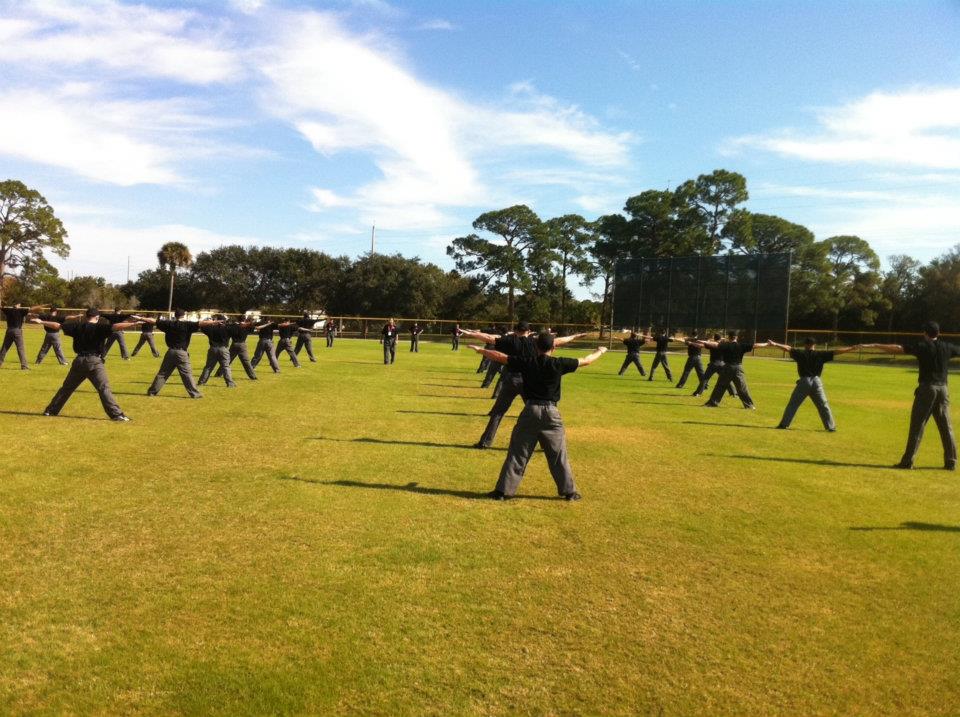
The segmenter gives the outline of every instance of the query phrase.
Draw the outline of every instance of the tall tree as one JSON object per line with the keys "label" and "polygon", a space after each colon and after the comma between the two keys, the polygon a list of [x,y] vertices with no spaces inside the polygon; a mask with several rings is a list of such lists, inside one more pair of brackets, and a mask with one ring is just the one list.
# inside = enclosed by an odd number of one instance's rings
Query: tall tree
{"label": "tall tree", "polygon": [[831,237],[823,242],[829,271],[828,278],[833,292],[829,305],[833,318],[833,332],[837,332],[841,311],[851,314],[860,325],[872,326],[876,317],[876,308],[879,300],[880,264],[879,258],[867,242],[857,236],[844,235]]}
{"label": "tall tree", "polygon": [[727,221],[735,209],[749,198],[746,179],[739,173],[718,169],[710,173],[699,175],[696,180],[689,180],[677,188],[676,192],[679,198],[693,211],[699,215],[708,245],[704,253],[714,253],[719,249],[721,233]]}
{"label": "tall tree", "polygon": [[61,257],[69,255],[69,247],[66,243],[67,232],[46,199],[37,191],[16,180],[0,181],[0,304],[3,300],[3,279],[12,275],[27,263],[43,261],[43,251],[48,250]]}
{"label": "tall tree", "polygon": [[629,222],[621,214],[612,214],[599,217],[594,223],[596,234],[593,244],[587,250],[593,266],[593,277],[601,279],[603,283],[600,310],[601,339],[604,323],[611,318],[611,296],[617,260],[628,255],[628,249],[634,240]]}
{"label": "tall tree", "polygon": [[[880,290],[886,302],[887,320],[887,330],[892,331],[895,325],[901,323],[912,307],[916,305],[921,263],[908,255],[893,255],[888,257],[889,269],[883,275]],[[915,321],[915,325],[919,325],[919,321]]]}
{"label": "tall tree", "polygon": [[185,244],[178,242],[168,242],[163,245],[157,254],[158,260],[162,269],[169,270],[170,274],[169,296],[168,303],[168,312],[173,310],[173,297],[175,276],[178,269],[189,267],[193,262],[193,258],[188,248]]}
{"label": "tall tree", "polygon": [[473,223],[474,229],[488,232],[500,238],[502,245],[473,234],[455,239],[447,249],[447,254],[454,259],[458,270],[465,273],[479,273],[485,285],[492,282],[495,286],[507,288],[508,297],[508,315],[511,322],[515,320],[515,296],[518,289],[525,289],[530,285],[527,274],[526,253],[542,236],[539,217],[527,205],[516,205],[511,207],[482,214]]}
{"label": "tall tree", "polygon": [[567,287],[567,275],[591,276],[592,267],[588,254],[588,248],[595,238],[594,226],[580,215],[569,214],[547,220],[545,224],[554,258],[559,270],[560,302],[560,311],[559,324],[566,323]]}

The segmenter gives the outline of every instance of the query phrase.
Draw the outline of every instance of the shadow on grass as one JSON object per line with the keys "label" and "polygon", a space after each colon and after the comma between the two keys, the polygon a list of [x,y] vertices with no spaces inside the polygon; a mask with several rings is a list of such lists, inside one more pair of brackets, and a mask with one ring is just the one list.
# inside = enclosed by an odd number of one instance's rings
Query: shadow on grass
{"label": "shadow on grass", "polygon": [[[755,429],[766,430],[779,430],[775,428],[777,426],[744,424],[723,422],[691,421],[688,420],[679,422],[684,424],[723,427],[735,427]],[[790,429],[793,430],[810,430],[808,429]]]}
{"label": "shadow on grass", "polygon": [[[43,412],[32,412],[5,410],[0,410],[0,414],[9,415],[47,418],[47,419],[52,417],[43,416]],[[105,417],[101,418],[88,416],[82,416],[64,415],[60,414],[51,418],[58,418],[80,420],[105,421],[111,420]]]}
{"label": "shadow on grass", "polygon": [[[189,396],[183,395],[173,395],[160,393],[154,396],[151,396],[145,392],[133,392],[111,391],[115,395],[130,396],[154,398],[186,399],[191,400]],[[84,393],[97,393],[94,391],[77,391]]]}
{"label": "shadow on grass", "polygon": [[[743,455],[733,454],[726,455],[716,454],[708,454],[712,457],[732,458],[763,461],[792,463],[833,467],[887,468],[893,470],[892,464],[884,463],[862,463],[838,461],[826,459],[809,459],[782,457],[760,456]],[[922,468],[921,470],[933,469],[931,468]]]}
{"label": "shadow on grass", "polygon": [[960,533],[960,526],[955,526],[922,522],[906,521],[897,526],[853,526],[848,529],[852,531],[868,532],[877,531],[916,531],[939,532],[947,532]]}
{"label": "shadow on grass", "polygon": [[444,398],[454,399],[483,400],[494,400],[486,396],[470,396],[452,395],[430,394],[425,394],[421,393],[416,395],[421,397]]}
{"label": "shadow on grass", "polygon": [[472,380],[466,381],[460,384],[449,383],[445,384],[429,383],[424,383],[418,384],[421,386],[440,387],[447,388],[459,388],[457,389],[470,388],[476,386],[475,382]]}
{"label": "shadow on grass", "polygon": [[484,413],[480,414],[463,412],[424,411],[414,410],[405,410],[401,409],[396,411],[397,413],[412,414],[434,415],[451,416],[485,417],[489,414]]}
{"label": "shadow on grass", "polygon": [[[488,500],[486,491],[479,492],[421,486],[417,483],[413,482],[402,485],[382,483],[367,483],[359,481],[345,480],[323,481],[302,478],[295,476],[284,476],[282,479],[334,486],[405,492],[428,495],[440,495],[471,499]],[[516,495],[513,499],[546,500],[560,500],[562,498],[538,495]]]}
{"label": "shadow on grass", "polygon": [[[390,440],[367,437],[351,438],[334,438],[318,436],[316,437],[308,437],[307,440],[342,442],[365,443],[379,445],[396,445],[417,446],[454,449],[472,449],[477,450],[473,444],[453,444],[419,441]],[[490,451],[506,451],[506,448],[498,447],[490,447],[483,450]]]}

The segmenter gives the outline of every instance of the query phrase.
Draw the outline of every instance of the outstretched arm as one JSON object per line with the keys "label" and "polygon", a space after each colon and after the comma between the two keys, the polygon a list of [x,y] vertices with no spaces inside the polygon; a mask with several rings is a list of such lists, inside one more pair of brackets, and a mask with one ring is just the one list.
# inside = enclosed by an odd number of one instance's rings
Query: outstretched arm
{"label": "outstretched arm", "polygon": [[559,337],[554,339],[554,346],[556,347],[565,345],[577,339],[587,335],[588,333],[584,332],[565,337]]}
{"label": "outstretched arm", "polygon": [[832,349],[833,354],[842,354],[857,350],[861,348],[860,345],[853,345],[847,347]]}
{"label": "outstretched arm", "polygon": [[794,347],[784,344],[782,344],[772,340],[768,340],[767,343],[769,345],[780,349],[787,352],[792,351]]}
{"label": "outstretched arm", "polygon": [[61,327],[61,323],[58,322],[42,320],[38,318],[33,318],[28,321],[32,323],[44,326],[46,328],[53,330],[59,330]]}
{"label": "outstretched arm", "polygon": [[492,361],[506,365],[509,357],[501,352],[484,348],[474,345],[469,345],[469,347]]}
{"label": "outstretched arm", "polygon": [[490,334],[478,331],[475,331],[467,329],[461,329],[462,336],[463,335],[481,340],[489,344],[493,344],[501,336],[494,334]]}
{"label": "outstretched arm", "polygon": [[895,354],[901,354],[905,353],[904,346],[897,344],[882,344],[875,343],[871,344],[861,344],[860,347],[866,349],[874,348],[886,353]]}
{"label": "outstretched arm", "polygon": [[701,340],[696,342],[690,342],[694,345],[698,345],[704,348],[715,349],[719,347],[719,342],[710,340]]}
{"label": "outstretched arm", "polygon": [[600,346],[593,352],[587,356],[579,359],[579,366],[581,367],[590,365],[598,359],[605,353],[608,351],[608,347]]}
{"label": "outstretched arm", "polygon": [[116,323],[112,325],[113,331],[122,331],[128,328],[139,326],[145,322],[141,321],[126,321],[124,322]]}

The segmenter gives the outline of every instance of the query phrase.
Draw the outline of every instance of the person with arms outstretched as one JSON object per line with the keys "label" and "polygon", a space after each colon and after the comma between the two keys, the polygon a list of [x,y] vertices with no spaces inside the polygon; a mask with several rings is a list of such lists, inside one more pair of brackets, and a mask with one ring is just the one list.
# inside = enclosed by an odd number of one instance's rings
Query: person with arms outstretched
{"label": "person with arms outstretched", "polygon": [[718,407],[723,398],[724,393],[730,385],[734,386],[744,408],[754,410],[755,406],[749,392],[742,366],[743,356],[756,348],[768,345],[766,342],[760,343],[739,340],[737,332],[732,331],[728,333],[728,340],[723,342],[701,341],[706,348],[719,348],[724,365],[709,400],[703,405],[709,407]]}
{"label": "person with arms outstretched", "polygon": [[181,309],[175,309],[174,318],[144,318],[145,321],[154,323],[156,328],[164,333],[167,348],[156,376],[147,391],[147,395],[156,397],[174,370],[178,370],[182,383],[191,399],[203,398],[193,378],[189,352],[189,345],[193,334],[199,330],[220,323],[215,321],[201,321],[197,322],[184,320],[185,312]]}
{"label": "person with arms outstretched", "polygon": [[768,344],[786,351],[796,363],[799,377],[777,429],[788,429],[798,409],[805,399],[809,397],[816,407],[824,427],[829,432],[836,432],[836,424],[826,396],[821,377],[824,364],[833,360],[835,355],[849,352],[859,348],[854,346],[826,351],[817,351],[815,338],[807,336],[802,350],[769,339]]}
{"label": "person with arms outstretched", "polygon": [[[44,329],[44,339],[37,355],[35,364],[40,365],[49,351],[52,349],[60,365],[67,365],[67,361],[63,353],[60,335],[60,327],[68,317],[64,316],[56,306],[52,306],[48,312],[39,315],[40,322],[49,322],[42,324]],[[57,328],[52,328],[55,324]]]}
{"label": "person with arms outstretched", "polygon": [[318,320],[311,318],[307,312],[303,312],[302,317],[296,322],[297,326],[297,341],[294,349],[294,353],[299,356],[300,350],[304,347],[311,363],[317,361],[313,352],[312,343],[312,332]]}
{"label": "person with arms outstretched", "polygon": [[29,370],[30,368],[27,358],[22,329],[24,323],[28,316],[44,308],[44,306],[39,305],[28,308],[16,303],[13,307],[0,307],[0,312],[5,317],[7,325],[0,351],[0,366],[2,366],[6,355],[11,346],[16,346],[17,351],[20,362],[21,370]]}
{"label": "person with arms outstretched", "polygon": [[621,377],[626,371],[628,366],[632,364],[636,366],[641,376],[645,376],[646,374],[640,359],[640,349],[647,342],[644,338],[638,335],[635,331],[631,331],[629,337],[623,340],[627,353],[618,373]]}

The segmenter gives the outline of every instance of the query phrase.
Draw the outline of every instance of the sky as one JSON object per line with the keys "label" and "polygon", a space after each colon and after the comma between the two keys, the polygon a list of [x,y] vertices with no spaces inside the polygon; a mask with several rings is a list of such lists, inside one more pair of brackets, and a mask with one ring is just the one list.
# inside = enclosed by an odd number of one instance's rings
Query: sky
{"label": "sky", "polygon": [[748,180],[749,208],[808,226],[819,239],[850,233],[866,239],[882,258],[902,252],[927,261],[960,242],[960,2],[641,2],[333,0],[301,3],[261,0],[132,3],[115,0],[0,0],[0,176],[21,180],[44,194],[69,231],[70,257],[54,262],[64,275],[96,274],[116,283],[156,265],[156,251],[166,241],[182,241],[194,254],[226,244],[295,246],[355,257],[370,250],[371,227],[376,224],[376,249],[454,267],[444,249],[483,212],[523,203],[545,218],[576,212],[590,219],[622,210],[626,198],[648,189],[666,189],[719,167],[742,173]]}

